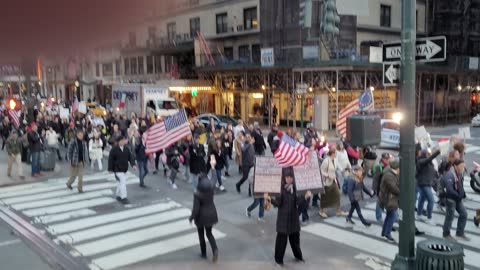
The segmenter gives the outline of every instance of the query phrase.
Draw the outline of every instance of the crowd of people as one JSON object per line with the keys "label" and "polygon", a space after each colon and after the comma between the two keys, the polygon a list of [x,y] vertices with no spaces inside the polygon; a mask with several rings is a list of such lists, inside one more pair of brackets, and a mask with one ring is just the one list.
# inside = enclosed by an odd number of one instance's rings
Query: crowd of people
{"label": "crowd of people", "polygon": [[[18,176],[24,180],[22,161],[31,163],[31,177],[40,177],[51,159],[66,160],[72,172],[66,186],[71,190],[76,179],[78,192],[83,193],[82,179],[85,167],[90,164],[92,170],[104,170],[104,160],[108,159],[107,170],[113,172],[117,180],[116,199],[121,203],[128,205],[126,181],[126,173],[130,167],[138,171],[141,188],[147,187],[145,179],[151,169],[156,176],[161,160],[164,175],[173,190],[177,189],[177,177],[191,183],[194,194],[194,205],[190,221],[195,223],[198,229],[202,257],[206,257],[205,233],[211,246],[215,262],[218,258],[218,249],[211,228],[219,221],[213,198],[215,191],[226,192],[224,184],[225,177],[231,177],[236,170],[241,177],[234,187],[239,194],[243,184],[248,182],[248,195],[253,197],[253,201],[246,209],[246,216],[250,217],[253,210],[259,208],[258,220],[263,222],[264,211],[269,210],[272,205],[278,207],[275,253],[275,262],[282,266],[287,240],[290,241],[295,258],[300,262],[304,261],[300,247],[300,225],[309,223],[309,208],[317,208],[320,218],[328,218],[332,214],[327,209],[334,209],[335,216],[344,216],[349,224],[355,225],[352,216],[355,211],[364,226],[372,225],[362,216],[361,205],[365,193],[371,197],[376,197],[376,218],[379,223],[383,223],[382,236],[389,241],[394,241],[391,234],[398,219],[400,184],[400,161],[391,154],[383,153],[378,163],[375,151],[368,147],[360,149],[343,140],[336,142],[327,138],[326,134],[317,132],[310,124],[303,135],[292,128],[284,133],[317,153],[324,189],[321,193],[313,194],[309,191],[301,195],[296,192],[293,170],[286,168],[282,174],[281,194],[253,194],[255,157],[265,155],[268,147],[273,154],[279,146],[278,126],[274,124],[266,139],[258,123],[246,125],[240,119],[235,126],[218,127],[213,120],[206,126],[192,118],[190,125],[192,133],[169,147],[151,155],[147,155],[142,136],[151,126],[163,120],[156,117],[139,118],[135,115],[111,114],[99,117],[90,112],[84,115],[78,113],[62,120],[59,115],[37,110],[30,124],[22,117],[18,126],[12,125],[7,115],[2,115],[0,133],[8,155],[8,176],[11,177],[13,164],[17,165]],[[457,239],[467,240],[464,230],[468,215],[463,204],[465,197],[463,185],[465,145],[453,136],[451,150],[436,166],[435,161],[440,151],[432,151],[417,144],[416,174],[418,203],[416,208],[417,220],[433,225],[432,214],[435,203],[445,208],[446,216],[443,226],[443,235],[447,240],[455,241],[450,232],[456,210],[459,215],[456,233]],[[350,200],[350,209],[346,213],[341,206],[342,194]],[[364,181],[365,176],[373,178],[372,186],[368,188]],[[433,192],[438,194],[439,202],[434,201]],[[474,217],[477,227],[480,217]]]}

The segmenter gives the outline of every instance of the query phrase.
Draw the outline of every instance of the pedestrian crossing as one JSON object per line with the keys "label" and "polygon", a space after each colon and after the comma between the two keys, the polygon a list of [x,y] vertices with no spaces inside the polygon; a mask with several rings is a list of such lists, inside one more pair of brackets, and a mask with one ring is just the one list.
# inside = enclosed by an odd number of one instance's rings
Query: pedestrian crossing
{"label": "pedestrian crossing", "polygon": [[[338,244],[345,245],[355,249],[364,257],[365,253],[374,256],[378,256],[390,263],[398,252],[398,244],[394,243],[387,242],[381,235],[382,225],[376,222],[375,209],[376,203],[367,203],[362,209],[362,213],[365,219],[372,223],[372,227],[364,227],[355,212],[353,216],[356,225],[351,225],[346,222],[345,217],[333,217],[325,219],[319,223],[312,224],[302,227],[302,231],[320,238],[329,240]],[[465,188],[467,192],[467,198],[464,202],[467,209],[468,215],[467,225],[465,229],[465,234],[472,240],[457,242],[463,246],[465,255],[464,262],[469,269],[480,269],[480,229],[473,224],[472,220],[476,210],[480,208],[480,195],[469,188],[469,178],[465,178]],[[434,212],[432,218],[436,225],[432,226],[422,221],[416,221],[416,227],[421,231],[425,232],[425,236],[415,237],[415,243],[428,239],[442,239],[443,233],[442,227],[445,219],[445,213],[434,207]],[[454,235],[457,223],[457,214],[452,225],[452,235]],[[399,232],[392,232],[392,236],[395,240],[398,243],[399,239]]]}
{"label": "pedestrian crossing", "polygon": [[[99,207],[113,204],[118,207],[112,189],[117,185],[113,174],[102,173],[84,176],[84,194],[66,188],[67,177],[47,180],[49,181],[2,188],[0,188],[0,204],[8,207],[31,219],[31,223],[49,235],[55,243],[68,248],[71,255],[87,260],[89,268],[93,270],[106,270],[119,268],[151,259],[163,255],[191,247],[198,246],[198,236],[195,227],[189,224],[188,220],[191,210],[168,198],[146,205],[133,206],[129,208],[119,206],[120,210],[103,213],[98,211]],[[127,172],[127,184],[138,184],[138,177]],[[227,236],[224,233],[214,229],[213,233],[218,240]]]}

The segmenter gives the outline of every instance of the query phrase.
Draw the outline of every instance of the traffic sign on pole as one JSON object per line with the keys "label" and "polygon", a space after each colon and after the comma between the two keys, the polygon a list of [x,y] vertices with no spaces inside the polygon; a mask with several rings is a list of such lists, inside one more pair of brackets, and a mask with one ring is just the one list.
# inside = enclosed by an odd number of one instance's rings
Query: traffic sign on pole
{"label": "traffic sign on pole", "polygon": [[[418,39],[416,41],[415,54],[417,62],[437,62],[446,60],[446,37],[441,36],[439,37],[433,37]],[[402,49],[400,40],[395,42],[389,42],[383,44],[383,62],[397,62],[401,60]]]}
{"label": "traffic sign on pole", "polygon": [[400,63],[384,63],[383,66],[383,85],[386,86],[395,86],[399,84],[400,78]]}

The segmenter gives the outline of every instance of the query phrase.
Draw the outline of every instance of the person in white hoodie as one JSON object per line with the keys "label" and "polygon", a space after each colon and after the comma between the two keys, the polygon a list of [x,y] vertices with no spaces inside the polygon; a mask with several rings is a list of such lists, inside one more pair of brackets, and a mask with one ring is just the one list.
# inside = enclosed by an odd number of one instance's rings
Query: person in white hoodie
{"label": "person in white hoodie", "polygon": [[95,129],[94,128],[92,140],[91,138],[89,144],[89,152],[91,160],[91,167],[93,171],[96,162],[98,163],[98,167],[101,172],[103,169],[102,158],[103,160],[103,152],[102,147],[103,149],[103,143],[100,137],[100,132],[99,132]]}
{"label": "person in white hoodie", "polygon": [[58,140],[59,136],[55,131],[51,125],[47,131],[46,131],[45,135],[48,147],[54,151],[58,152],[57,153],[58,158],[61,162],[62,159],[59,148],[59,145]]}
{"label": "person in white hoodie", "polygon": [[351,171],[352,167],[348,157],[347,151],[346,151],[342,142],[338,142],[336,146],[337,152],[337,154],[334,161],[335,161],[336,166],[337,170],[337,177],[339,181],[343,179],[346,174],[346,170]]}

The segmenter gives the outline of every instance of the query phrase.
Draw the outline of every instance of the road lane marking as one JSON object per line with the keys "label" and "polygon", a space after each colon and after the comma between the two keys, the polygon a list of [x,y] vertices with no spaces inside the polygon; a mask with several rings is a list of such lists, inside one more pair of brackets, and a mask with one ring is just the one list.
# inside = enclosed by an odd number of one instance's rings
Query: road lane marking
{"label": "road lane marking", "polygon": [[28,210],[23,211],[24,215],[31,217],[47,215],[52,214],[56,214],[64,212],[68,212],[74,210],[83,209],[101,205],[108,204],[115,202],[116,200],[112,198],[99,198],[95,199],[88,200],[72,203],[65,205],[60,205],[47,207]]}
{"label": "road lane marking", "polygon": [[56,198],[37,201],[32,202],[28,202],[16,204],[11,205],[11,207],[17,210],[36,209],[49,206],[67,204],[73,202],[79,202],[85,200],[96,198],[99,198],[107,196],[113,196],[113,191],[110,189],[104,189],[104,190],[82,193],[76,193]]}
{"label": "road lane marking", "polygon": [[46,215],[42,216],[35,217],[34,222],[37,223],[47,224],[66,220],[74,219],[82,217],[91,216],[96,214],[97,212],[93,210],[89,209],[78,209],[80,210],[75,210],[59,214]]}
{"label": "road lane marking", "polygon": [[84,256],[90,256],[114,249],[118,249],[130,245],[139,243],[157,238],[159,238],[194,229],[188,222],[186,219],[174,222],[139,230],[120,234],[98,240],[75,246],[75,249]]}
{"label": "road lane marking", "polygon": [[[116,253],[98,258],[92,260],[92,264],[98,266],[100,269],[109,270],[129,265],[155,257],[197,245],[199,241],[198,239],[198,235],[196,232],[162,241],[129,249]],[[213,234],[217,240],[225,237],[225,234],[213,229]]]}
{"label": "road lane marking", "polygon": [[172,210],[148,216],[143,216],[135,219],[131,219],[119,222],[116,222],[93,228],[79,231],[58,236],[59,240],[67,244],[76,243],[114,234],[157,224],[174,220],[182,218],[187,218],[191,213],[191,211],[185,208],[177,210]]}
{"label": "road lane marking", "polygon": [[160,212],[168,210],[175,208],[181,207],[181,205],[173,201],[169,201],[164,203],[159,203],[143,207],[139,207],[121,211],[119,212],[80,219],[63,223],[51,225],[48,226],[47,229],[50,233],[58,235],[100,225],[118,221],[130,218],[133,218]]}
{"label": "road lane marking", "polygon": [[16,244],[21,243],[21,240],[19,239],[13,239],[15,240],[11,240],[0,242],[0,247],[4,247]]}

